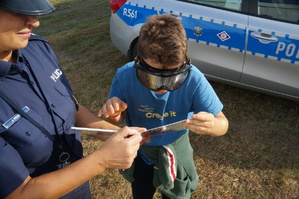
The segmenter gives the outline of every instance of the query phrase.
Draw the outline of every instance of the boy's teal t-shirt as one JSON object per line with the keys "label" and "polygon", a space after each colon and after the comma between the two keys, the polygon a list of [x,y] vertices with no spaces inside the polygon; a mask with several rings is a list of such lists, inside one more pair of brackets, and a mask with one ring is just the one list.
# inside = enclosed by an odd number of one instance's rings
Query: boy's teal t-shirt
{"label": "boy's teal t-shirt", "polygon": [[[216,94],[214,90],[201,72],[194,66],[190,69],[189,76],[184,84],[179,89],[160,95],[144,87],[138,80],[134,66],[134,62],[131,62],[118,69],[111,86],[109,98],[116,96],[129,105],[127,109],[126,124],[130,126],[144,127],[148,129],[168,124],[189,118],[195,113],[202,111],[208,112],[217,115],[223,109],[223,105]],[[143,143],[146,145],[159,146],[171,144],[188,131],[186,130],[175,132],[157,136],[151,136],[151,143]]]}

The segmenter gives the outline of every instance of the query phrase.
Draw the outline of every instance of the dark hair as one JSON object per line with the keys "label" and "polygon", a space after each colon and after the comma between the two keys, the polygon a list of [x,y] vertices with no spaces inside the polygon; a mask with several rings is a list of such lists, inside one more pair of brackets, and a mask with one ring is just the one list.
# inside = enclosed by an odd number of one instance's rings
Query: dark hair
{"label": "dark hair", "polygon": [[179,65],[186,61],[187,51],[187,44],[186,33],[181,23],[181,20],[173,16],[169,15],[153,15],[148,18],[141,28],[139,35],[138,46],[138,51],[140,59],[151,59],[151,60],[161,64],[167,69],[167,67],[172,66]]}

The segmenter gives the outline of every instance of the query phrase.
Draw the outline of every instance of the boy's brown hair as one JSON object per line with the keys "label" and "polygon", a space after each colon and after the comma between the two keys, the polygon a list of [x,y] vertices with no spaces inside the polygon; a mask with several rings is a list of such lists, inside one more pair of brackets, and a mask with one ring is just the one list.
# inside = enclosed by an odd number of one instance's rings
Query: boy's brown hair
{"label": "boy's brown hair", "polygon": [[159,63],[163,65],[164,69],[168,69],[168,67],[183,64],[184,61],[187,61],[187,44],[186,33],[181,23],[181,20],[173,16],[169,15],[154,15],[149,17],[147,21],[142,26],[139,34],[138,47],[138,52],[140,60],[146,59],[150,59],[155,62]]}

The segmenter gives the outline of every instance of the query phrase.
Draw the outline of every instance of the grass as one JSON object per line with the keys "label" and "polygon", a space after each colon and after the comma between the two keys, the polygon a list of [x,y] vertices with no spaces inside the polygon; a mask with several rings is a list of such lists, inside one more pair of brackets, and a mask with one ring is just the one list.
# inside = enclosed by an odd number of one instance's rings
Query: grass
{"label": "grass", "polygon": [[[191,133],[191,142],[194,149],[194,158],[200,178],[197,190],[192,194],[192,199],[220,198],[245,199],[262,199],[266,198],[283,199],[299,198],[299,103],[218,83],[210,82],[225,105],[224,112],[231,123],[228,133],[224,136],[215,138],[207,136],[199,136]],[[128,61],[110,42],[109,31],[109,20],[110,14],[109,1],[105,0],[51,0],[57,9],[55,13],[40,17],[41,25],[35,32],[49,40],[53,47],[80,103],[90,108],[95,114],[106,100],[112,79],[115,73],[116,69]],[[131,198],[130,184],[119,175],[117,170],[108,170],[92,179],[91,184],[93,199],[106,199]],[[83,137],[84,150],[86,155],[99,147],[103,142],[84,136]],[[158,192],[154,198],[160,198]]]}

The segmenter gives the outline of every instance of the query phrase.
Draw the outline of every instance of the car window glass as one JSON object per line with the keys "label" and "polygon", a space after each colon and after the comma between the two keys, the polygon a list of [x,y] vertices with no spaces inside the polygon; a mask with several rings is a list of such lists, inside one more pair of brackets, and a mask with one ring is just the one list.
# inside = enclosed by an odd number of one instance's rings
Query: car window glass
{"label": "car window glass", "polygon": [[216,7],[229,9],[236,10],[240,11],[241,9],[242,0],[189,0],[187,1],[200,3],[202,4],[214,6]]}
{"label": "car window glass", "polygon": [[287,21],[299,23],[299,1],[297,0],[259,0],[258,3],[258,15],[262,17],[274,19],[284,20]]}

